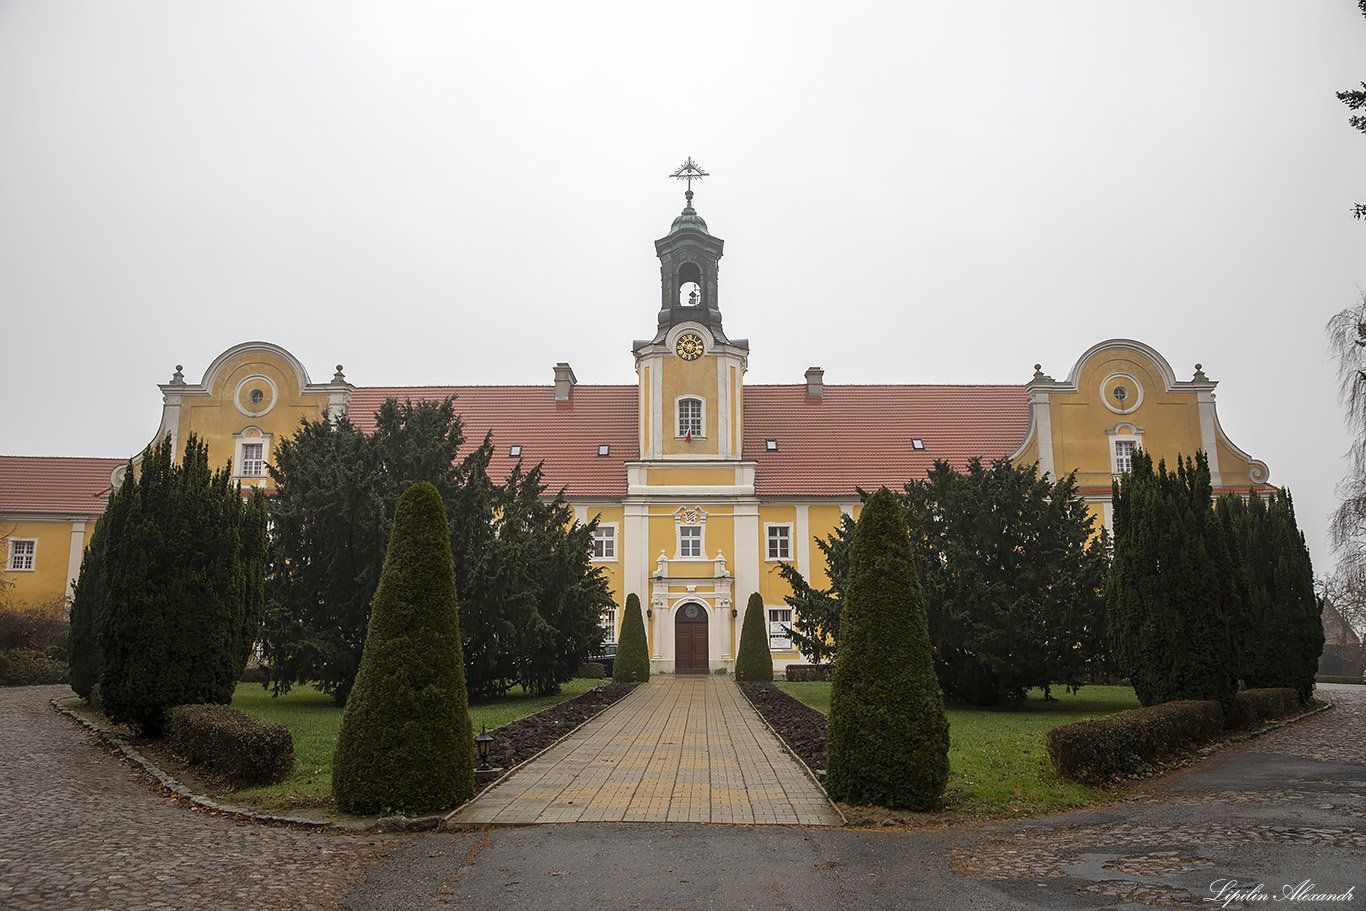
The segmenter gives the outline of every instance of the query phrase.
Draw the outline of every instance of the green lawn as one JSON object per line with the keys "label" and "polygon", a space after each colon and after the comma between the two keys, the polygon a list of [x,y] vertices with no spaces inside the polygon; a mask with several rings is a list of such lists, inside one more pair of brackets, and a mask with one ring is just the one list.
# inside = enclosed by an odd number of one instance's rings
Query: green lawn
{"label": "green lawn", "polygon": [[[233,707],[288,727],[293,733],[296,761],[293,773],[284,782],[239,790],[230,795],[231,801],[281,811],[331,806],[331,780],[332,760],[341,722],[342,710],[331,697],[309,686],[294,687],[289,694],[274,699],[260,684],[239,684],[232,703]],[[574,679],[563,685],[560,695],[539,697],[514,695],[469,706],[475,733],[484,725],[490,730],[601,685],[604,680]]]}
{"label": "green lawn", "polygon": [[[950,722],[950,776],[945,797],[946,809],[956,814],[977,817],[994,817],[1022,815],[1086,805],[1109,796],[1105,789],[1084,786],[1058,777],[1052,770],[1045,747],[1045,736],[1051,728],[1077,721],[1087,720],[1138,707],[1138,703],[1130,687],[1086,686],[1077,695],[1055,692],[1053,701],[1044,701],[1041,691],[1033,691],[1022,706],[996,709],[956,707],[946,711]],[[830,699],[830,683],[777,683],[779,688],[828,715]]]}

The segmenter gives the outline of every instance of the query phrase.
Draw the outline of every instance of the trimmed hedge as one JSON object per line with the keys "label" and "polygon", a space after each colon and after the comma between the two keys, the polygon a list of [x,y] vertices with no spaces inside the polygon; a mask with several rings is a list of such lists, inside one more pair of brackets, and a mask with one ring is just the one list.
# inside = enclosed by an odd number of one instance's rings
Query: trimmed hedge
{"label": "trimmed hedge", "polygon": [[225,777],[235,785],[258,785],[281,781],[291,773],[294,761],[293,739],[290,729],[282,725],[264,720],[228,706],[202,704],[174,707],[168,711],[168,735],[170,748],[192,764],[202,766]]}
{"label": "trimmed hedge", "polygon": [[1334,683],[1354,685],[1361,685],[1366,684],[1366,677],[1345,676],[1335,675],[1320,675],[1316,676],[1316,682],[1327,683]]}
{"label": "trimmed hedge", "polygon": [[1228,727],[1235,730],[1252,730],[1263,727],[1267,722],[1287,718],[1297,714],[1304,708],[1296,689],[1289,687],[1250,689],[1236,694],[1234,709]]}
{"label": "trimmed hedge", "polygon": [[631,592],[625,602],[613,672],[613,680],[625,682],[647,682],[650,676],[650,666],[649,649],[642,610],[638,596]]}
{"label": "trimmed hedge", "polygon": [[743,620],[740,641],[735,663],[737,679],[742,672],[746,681],[763,682],[773,682],[773,660],[770,646],[767,613],[762,596],[756,592],[749,597]]}
{"label": "trimmed hedge", "polygon": [[785,679],[789,682],[826,682],[830,681],[833,664],[788,664],[785,670]]}
{"label": "trimmed hedge", "polygon": [[64,662],[53,659],[42,652],[30,649],[16,648],[4,654],[5,663],[0,666],[0,684],[8,686],[21,686],[59,684],[68,682],[69,666]]}
{"label": "trimmed hedge", "polygon": [[1047,734],[1047,748],[1054,770],[1061,776],[1088,784],[1100,783],[1118,774],[1140,772],[1164,757],[1210,740],[1219,735],[1224,726],[1223,712],[1218,702],[1187,700],[1169,702],[1119,713],[1102,719],[1080,722],[1055,728]]}
{"label": "trimmed hedge", "polygon": [[605,667],[602,663],[589,661],[581,663],[576,677],[584,679],[606,679]]}

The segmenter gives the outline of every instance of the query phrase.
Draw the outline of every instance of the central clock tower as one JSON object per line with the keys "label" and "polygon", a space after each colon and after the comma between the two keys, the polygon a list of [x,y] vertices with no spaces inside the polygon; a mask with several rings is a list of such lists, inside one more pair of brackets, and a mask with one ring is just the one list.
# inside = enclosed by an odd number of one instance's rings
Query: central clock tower
{"label": "central clock tower", "polygon": [[[654,338],[634,342],[633,350],[638,378],[640,458],[627,464],[627,495],[623,503],[624,539],[645,544],[623,558],[625,589],[649,594],[646,615],[653,671],[703,674],[732,668],[738,638],[736,590],[753,591],[760,584],[758,502],[755,493],[755,463],[743,461],[743,380],[749,352],[748,341],[726,336],[719,308],[717,274],[723,246],[694,208],[690,186],[682,213],[675,218],[667,235],[654,243],[661,266],[661,301]],[[673,176],[690,181],[706,176],[690,159]]]}
{"label": "central clock tower", "polygon": [[[661,266],[661,301],[655,337],[633,345],[640,390],[640,450],[642,460],[739,460],[743,442],[742,413],[742,382],[749,352],[747,340],[729,340],[724,331],[718,301],[718,269],[724,241],[710,234],[705,222],[692,205],[693,192],[687,189],[684,210],[674,220],[668,234],[654,243]],[[676,176],[689,180],[707,176],[689,160]]]}

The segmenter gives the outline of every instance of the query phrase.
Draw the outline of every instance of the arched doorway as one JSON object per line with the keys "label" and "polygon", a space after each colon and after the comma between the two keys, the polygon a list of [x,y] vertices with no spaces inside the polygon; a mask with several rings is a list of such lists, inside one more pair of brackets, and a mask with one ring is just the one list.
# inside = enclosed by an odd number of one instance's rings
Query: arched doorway
{"label": "arched doorway", "polygon": [[702,604],[690,602],[677,607],[674,620],[675,636],[675,674],[707,674],[709,670],[709,634],[708,611]]}

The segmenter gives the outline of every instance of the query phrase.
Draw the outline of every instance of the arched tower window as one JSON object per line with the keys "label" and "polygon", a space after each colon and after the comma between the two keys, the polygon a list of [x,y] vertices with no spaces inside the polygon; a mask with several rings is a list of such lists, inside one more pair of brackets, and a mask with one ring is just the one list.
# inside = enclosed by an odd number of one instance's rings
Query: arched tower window
{"label": "arched tower window", "polygon": [[680,306],[700,306],[703,301],[702,275],[700,267],[692,262],[686,262],[679,268],[677,285],[679,290],[678,302]]}

